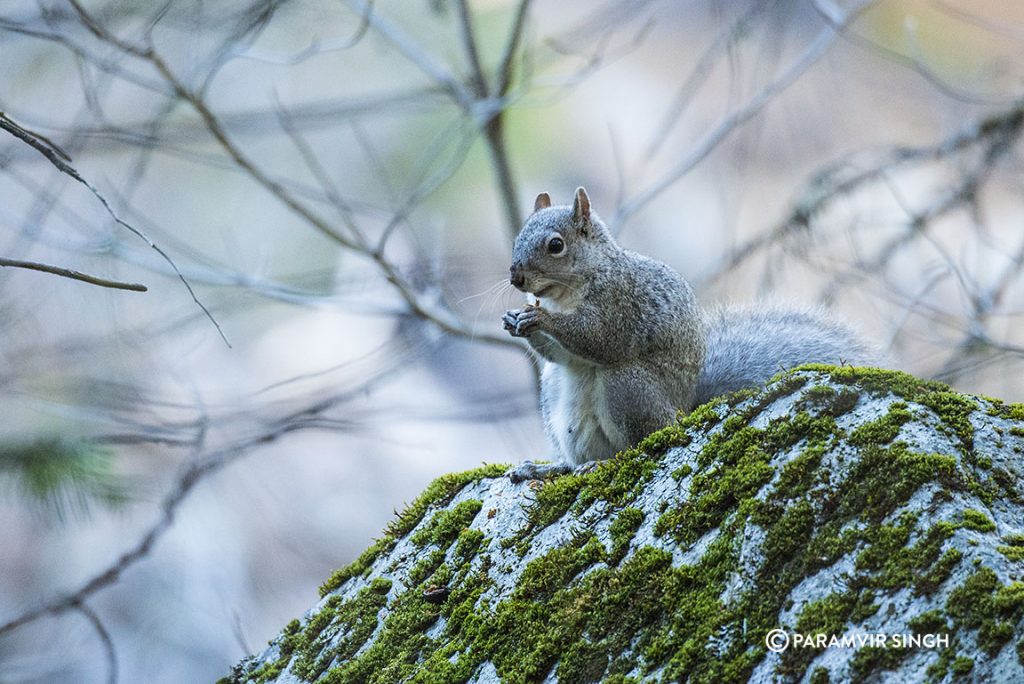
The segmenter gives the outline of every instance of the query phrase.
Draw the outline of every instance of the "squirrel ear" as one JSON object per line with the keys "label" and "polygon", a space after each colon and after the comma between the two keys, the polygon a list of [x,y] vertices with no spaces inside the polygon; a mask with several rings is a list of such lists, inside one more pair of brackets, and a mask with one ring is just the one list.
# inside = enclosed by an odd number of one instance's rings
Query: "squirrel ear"
{"label": "squirrel ear", "polygon": [[586,236],[590,223],[590,215],[591,211],[589,198],[584,187],[578,187],[575,195],[572,214],[573,222],[579,226],[582,233]]}
{"label": "squirrel ear", "polygon": [[542,209],[549,208],[551,204],[550,196],[546,193],[541,193],[537,195],[534,206],[534,212],[540,211]]}

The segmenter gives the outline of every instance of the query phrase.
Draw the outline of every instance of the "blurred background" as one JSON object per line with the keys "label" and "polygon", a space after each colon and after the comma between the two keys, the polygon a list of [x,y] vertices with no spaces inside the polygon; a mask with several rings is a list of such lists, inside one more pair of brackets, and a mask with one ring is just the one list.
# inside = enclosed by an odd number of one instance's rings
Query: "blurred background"
{"label": "blurred background", "polygon": [[[667,261],[691,280],[705,303],[771,298],[826,306],[889,350],[894,366],[968,391],[1022,402],[1024,204],[1020,138],[1024,113],[1024,4],[979,0],[570,1],[566,0],[248,0],[241,2],[130,0],[6,0],[0,14],[0,423],[0,682],[194,682],[215,680],[317,601],[317,585],[364,549],[392,515],[438,474],[547,455],[530,358],[501,328],[500,315],[524,300],[506,284],[512,239],[539,191],[564,204],[580,184],[625,246]],[[83,283],[69,269],[101,280]]]}

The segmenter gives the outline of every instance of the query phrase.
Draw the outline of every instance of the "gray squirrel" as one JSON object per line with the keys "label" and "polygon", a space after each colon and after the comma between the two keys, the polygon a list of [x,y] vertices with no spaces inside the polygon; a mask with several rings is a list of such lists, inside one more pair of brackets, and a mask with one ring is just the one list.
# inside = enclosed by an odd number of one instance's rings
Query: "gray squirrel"
{"label": "gray squirrel", "polygon": [[514,244],[510,282],[516,289],[534,294],[540,303],[505,312],[503,326],[514,337],[523,337],[543,360],[540,385],[541,409],[546,430],[558,459],[549,465],[527,461],[509,472],[515,481],[542,477],[610,457],[674,421],[678,410],[686,412],[715,397],[735,390],[760,386],[779,371],[805,363],[877,365],[881,358],[877,351],[845,326],[815,311],[769,306],[700,309],[688,281],[666,264],[620,247],[591,206],[585,188],[579,187],[572,205],[552,206],[549,195],[541,193]]}

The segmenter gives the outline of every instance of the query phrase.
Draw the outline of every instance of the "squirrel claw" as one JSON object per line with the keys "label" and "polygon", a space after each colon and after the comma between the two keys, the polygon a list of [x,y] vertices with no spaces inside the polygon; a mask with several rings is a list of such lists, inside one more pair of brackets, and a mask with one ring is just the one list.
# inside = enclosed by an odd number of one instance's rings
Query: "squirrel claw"
{"label": "squirrel claw", "polygon": [[573,470],[573,474],[584,474],[589,473],[593,471],[597,468],[599,461],[594,460],[585,462],[579,465]]}

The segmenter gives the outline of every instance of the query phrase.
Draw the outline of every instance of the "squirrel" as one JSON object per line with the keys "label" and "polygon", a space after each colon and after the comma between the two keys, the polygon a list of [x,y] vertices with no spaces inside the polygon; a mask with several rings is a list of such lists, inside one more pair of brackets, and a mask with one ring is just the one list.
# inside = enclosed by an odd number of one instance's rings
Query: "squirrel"
{"label": "squirrel", "polygon": [[766,305],[701,309],[687,280],[664,262],[621,248],[592,207],[585,188],[579,187],[572,205],[552,206],[548,193],[541,193],[514,244],[510,278],[511,286],[536,296],[538,303],[505,312],[502,323],[511,336],[524,338],[543,361],[540,379],[540,405],[546,430],[558,460],[545,464],[527,461],[509,471],[513,481],[538,478],[596,464],[633,445],[651,433],[673,422],[679,411],[687,412],[715,397],[740,389],[762,386],[779,371],[805,363],[877,365],[881,355],[848,328],[816,311]]}

